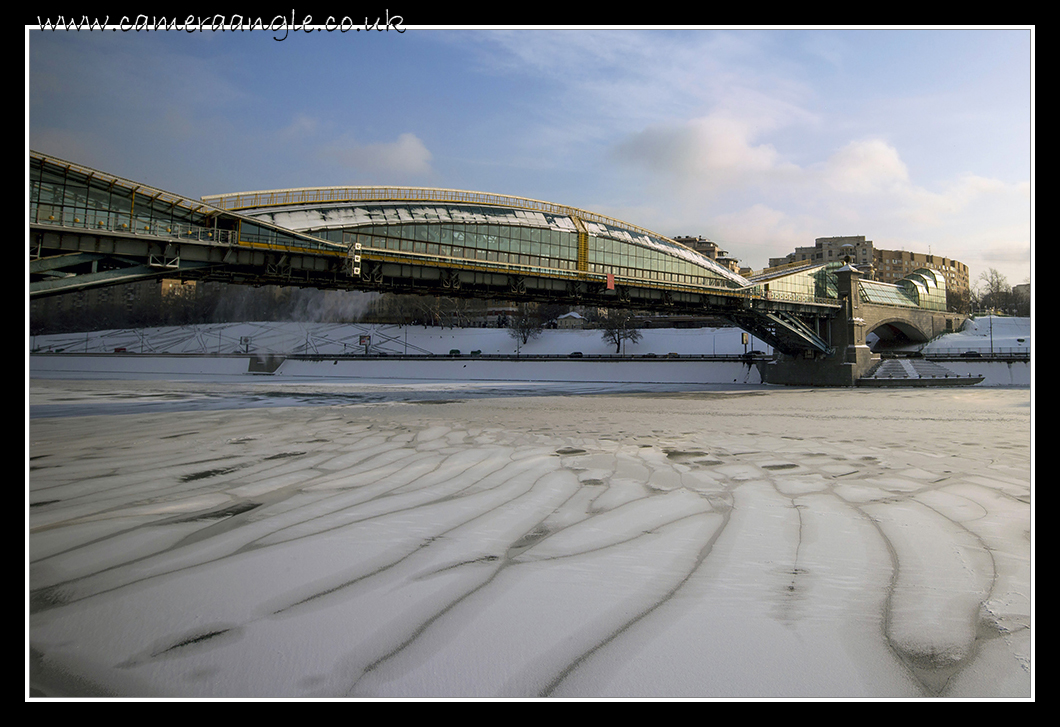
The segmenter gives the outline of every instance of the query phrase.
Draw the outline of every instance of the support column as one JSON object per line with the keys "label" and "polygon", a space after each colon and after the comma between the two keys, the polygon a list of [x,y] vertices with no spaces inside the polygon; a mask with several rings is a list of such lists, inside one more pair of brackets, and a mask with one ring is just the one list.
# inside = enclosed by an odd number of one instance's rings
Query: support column
{"label": "support column", "polygon": [[861,273],[848,264],[837,271],[837,286],[839,299],[844,303],[843,316],[835,322],[834,332],[838,340],[833,341],[838,353],[842,354],[842,366],[846,369],[840,377],[844,385],[853,386],[859,378],[870,370],[874,362],[874,357],[865,340],[865,321],[860,314],[861,303],[859,285]]}
{"label": "support column", "polygon": [[860,273],[849,264],[837,271],[838,283],[838,296],[843,306],[839,314],[831,320],[829,342],[835,351],[832,355],[808,352],[797,356],[780,355],[767,369],[765,375],[767,383],[802,386],[854,386],[859,378],[867,373],[878,358],[871,351],[865,341],[866,324],[860,313],[861,304],[859,285]]}

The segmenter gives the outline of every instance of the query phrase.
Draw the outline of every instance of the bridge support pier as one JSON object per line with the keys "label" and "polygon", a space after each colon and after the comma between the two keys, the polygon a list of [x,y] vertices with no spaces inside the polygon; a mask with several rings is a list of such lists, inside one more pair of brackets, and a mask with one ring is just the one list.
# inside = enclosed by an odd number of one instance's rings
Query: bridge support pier
{"label": "bridge support pier", "polygon": [[830,356],[815,352],[793,355],[780,354],[776,360],[766,366],[764,377],[766,383],[799,386],[855,386],[858,379],[867,374],[879,360],[879,356],[872,353],[865,340],[866,328],[864,319],[859,315],[861,303],[858,288],[858,279],[862,276],[857,270],[848,265],[838,271],[838,297],[843,303],[842,312],[830,321],[829,339],[836,352]]}
{"label": "bridge support pier", "polygon": [[821,354],[806,356],[789,356],[781,354],[776,360],[766,365],[764,375],[765,382],[771,384],[798,386],[855,386],[859,378],[867,374],[879,360],[879,356],[872,353],[868,346],[851,346],[838,350],[833,356],[827,357]]}

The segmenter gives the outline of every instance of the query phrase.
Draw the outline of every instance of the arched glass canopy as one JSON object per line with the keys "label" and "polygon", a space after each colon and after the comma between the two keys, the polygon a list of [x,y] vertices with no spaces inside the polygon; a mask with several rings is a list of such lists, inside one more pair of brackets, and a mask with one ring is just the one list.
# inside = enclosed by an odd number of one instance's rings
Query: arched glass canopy
{"label": "arched glass canopy", "polygon": [[[616,281],[696,288],[745,289],[750,282],[700,253],[656,233],[591,212],[531,199],[482,193],[426,188],[345,187],[266,191],[204,197],[204,201],[283,228],[299,231],[336,243],[357,246],[365,255],[410,255],[434,260],[440,264],[560,276],[613,276]],[[242,239],[255,243],[254,226],[243,224]]]}

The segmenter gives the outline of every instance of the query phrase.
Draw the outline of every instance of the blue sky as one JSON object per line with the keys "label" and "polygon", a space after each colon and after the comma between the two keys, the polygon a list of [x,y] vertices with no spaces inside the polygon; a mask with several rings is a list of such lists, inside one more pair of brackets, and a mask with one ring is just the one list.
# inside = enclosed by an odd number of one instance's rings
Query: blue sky
{"label": "blue sky", "polygon": [[590,209],[669,235],[705,235],[753,268],[823,236],[864,235],[882,248],[932,252],[968,263],[973,277],[995,267],[1014,285],[1031,277],[1032,41],[1030,29],[644,29],[434,29],[405,25],[405,32],[291,32],[280,42],[269,32],[28,31],[27,129],[30,148],[188,196],[263,189],[354,184],[394,184],[456,188],[524,196]]}

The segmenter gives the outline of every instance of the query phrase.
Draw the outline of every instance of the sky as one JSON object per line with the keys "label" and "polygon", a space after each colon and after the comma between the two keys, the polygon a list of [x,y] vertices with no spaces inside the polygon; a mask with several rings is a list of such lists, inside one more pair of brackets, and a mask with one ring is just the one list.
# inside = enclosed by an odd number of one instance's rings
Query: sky
{"label": "sky", "polygon": [[280,29],[243,31],[41,30],[27,26],[27,147],[185,196],[297,187],[382,184],[452,188],[523,196],[599,212],[669,236],[704,235],[755,270],[819,237],[862,234],[879,248],[941,254],[968,264],[972,280],[993,267],[1013,285],[1029,281],[1032,271],[1034,46],[1032,28],[776,29],[445,28],[417,26],[411,16],[386,31]]}

